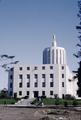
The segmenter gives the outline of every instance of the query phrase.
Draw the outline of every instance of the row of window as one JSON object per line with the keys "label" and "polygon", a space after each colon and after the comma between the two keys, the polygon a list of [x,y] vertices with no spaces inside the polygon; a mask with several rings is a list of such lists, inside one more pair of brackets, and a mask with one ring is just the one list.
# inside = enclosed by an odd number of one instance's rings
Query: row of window
{"label": "row of window", "polygon": [[[46,87],[46,83],[44,82],[42,82],[42,87]],[[54,87],[54,83],[52,82],[50,82],[50,87]],[[38,87],[38,82],[35,82],[34,85],[34,87]],[[20,88],[22,88],[22,82],[20,82],[19,85]],[[27,87],[30,87],[30,82],[27,82]],[[64,87],[64,82],[62,82],[62,87]],[[10,83],[10,88],[12,88],[12,83]]]}
{"label": "row of window", "polygon": [[[19,79],[23,79],[23,74],[19,74]],[[38,74],[34,74],[34,78],[37,79],[38,79]],[[46,78],[46,74],[42,74],[42,78]],[[54,74],[50,74],[50,78],[54,78]],[[30,74],[27,74],[27,79],[30,79]],[[10,75],[10,79],[12,80],[13,79],[13,75]],[[62,78],[64,78],[64,74],[62,74]]]}
{"label": "row of window", "polygon": [[[21,74],[19,74],[19,79],[23,79],[23,75]],[[38,74],[34,74],[34,78],[37,79],[38,78]],[[54,78],[54,74],[50,74],[50,78]],[[27,74],[27,79],[30,79],[30,74]],[[42,74],[42,78],[46,78],[46,75],[44,74]]]}
{"label": "row of window", "polygon": [[[46,92],[44,91],[42,91],[42,96],[45,96],[46,94]],[[26,94],[28,97],[30,95],[30,91],[27,91]],[[53,91],[50,91],[50,95],[54,95]],[[19,95],[21,96],[22,95],[22,91],[19,91]],[[39,92],[38,90],[37,92]]]}
{"label": "row of window", "polygon": [[[28,96],[29,98],[30,92],[31,91],[26,91],[26,96]],[[46,96],[46,92],[44,91],[42,91],[42,96]],[[50,91],[50,95],[54,96],[52,95],[54,95],[54,91]],[[22,91],[19,91],[19,96],[22,96]],[[12,90],[11,92],[10,90],[10,96],[14,95],[13,94]],[[62,94],[62,98],[64,98],[64,94]],[[39,91],[35,91],[38,92],[39,94]]]}
{"label": "row of window", "polygon": [[[45,70],[47,68],[44,66],[42,66],[42,70]],[[35,65],[34,70],[38,70],[38,67],[36,66]],[[19,70],[22,71],[23,69],[23,67],[19,67]],[[50,66],[50,69],[53,69],[53,66]],[[27,67],[27,70],[30,70],[30,67]],[[63,71],[64,67],[64,66],[61,67]]]}
{"label": "row of window", "polygon": [[[50,82],[50,87],[54,87],[54,82]],[[22,88],[23,86],[21,81],[19,84],[19,88]],[[42,87],[46,87],[46,83],[44,82],[42,82]],[[35,82],[34,85],[34,87],[38,87],[38,82]],[[30,85],[30,82],[27,82],[27,86],[29,89]],[[11,82],[10,84],[10,88],[12,88],[13,87]],[[64,82],[62,82],[62,87],[64,87]]]}
{"label": "row of window", "polygon": [[[23,79],[23,74],[19,74],[19,79]],[[37,79],[38,79],[38,74],[34,74],[34,78]],[[46,74],[42,74],[42,78],[46,78]],[[54,78],[54,74],[50,74],[50,78]],[[30,74],[27,74],[27,79],[30,79]],[[64,78],[64,74],[62,74],[62,78]]]}
{"label": "row of window", "polygon": [[[23,74],[19,74],[19,79],[23,79]],[[37,79],[38,79],[38,74],[34,74],[34,78]],[[42,74],[42,78],[46,78],[46,74]],[[50,78],[54,78],[54,74],[50,74]],[[30,74],[27,74],[27,79],[30,79]],[[10,79],[12,80],[13,79],[13,75],[10,75]],[[64,78],[64,74],[62,74],[62,78]]]}
{"label": "row of window", "polygon": [[[44,82],[42,82],[42,87],[46,87],[46,83]],[[50,82],[50,87],[54,87],[54,83],[52,82]],[[34,87],[38,87],[38,82],[35,82],[34,85]],[[19,84],[20,89],[21,88],[23,87],[22,82],[19,83]],[[31,87],[30,86],[30,82],[27,82],[27,88]]]}

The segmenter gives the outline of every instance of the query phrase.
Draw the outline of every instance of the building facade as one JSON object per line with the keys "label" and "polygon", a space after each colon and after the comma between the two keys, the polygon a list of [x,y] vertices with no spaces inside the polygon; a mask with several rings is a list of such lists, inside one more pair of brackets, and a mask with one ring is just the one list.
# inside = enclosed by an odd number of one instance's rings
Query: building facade
{"label": "building facade", "polygon": [[33,65],[35,66],[30,65],[24,66],[19,64],[14,66],[9,72],[8,87],[8,91],[9,95],[15,97],[19,98],[27,96],[27,97],[32,98],[40,96],[44,96],[54,98],[55,95],[58,95],[59,98],[63,98],[65,96],[63,95],[69,94],[73,96],[76,96],[75,86],[75,82],[73,80],[73,75],[70,71],[66,61],[66,52],[64,48],[60,47],[57,46],[55,36],[53,36],[52,46],[48,48],[45,48],[43,52],[43,64],[41,65]]}

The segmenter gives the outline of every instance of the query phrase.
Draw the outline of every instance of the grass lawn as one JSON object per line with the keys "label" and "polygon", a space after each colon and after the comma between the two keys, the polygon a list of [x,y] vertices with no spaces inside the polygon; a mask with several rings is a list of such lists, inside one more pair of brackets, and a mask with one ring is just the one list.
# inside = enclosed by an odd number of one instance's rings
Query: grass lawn
{"label": "grass lawn", "polygon": [[72,100],[60,99],[49,98],[45,98],[44,100],[43,98],[43,103],[46,105],[66,105],[64,104],[71,105],[81,105],[81,100]]}
{"label": "grass lawn", "polygon": [[14,99],[9,99],[3,98],[5,99],[0,99],[0,104],[13,104],[18,101]]}
{"label": "grass lawn", "polygon": [[45,99],[43,99],[43,103],[46,105],[53,105],[58,104],[63,105],[66,100],[69,104],[73,104],[72,103],[73,100],[69,100],[59,99],[47,98]]}

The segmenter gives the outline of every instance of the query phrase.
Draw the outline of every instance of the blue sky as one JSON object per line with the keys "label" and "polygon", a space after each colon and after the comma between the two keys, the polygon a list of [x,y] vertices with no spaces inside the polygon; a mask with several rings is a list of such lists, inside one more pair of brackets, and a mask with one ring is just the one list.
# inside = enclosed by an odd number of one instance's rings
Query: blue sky
{"label": "blue sky", "polygon": [[[77,50],[75,46],[78,41],[77,36],[78,36],[77,31],[75,28],[75,27],[79,22],[78,18],[77,17],[78,9],[77,4],[77,0],[0,0],[0,54],[2,54],[15,55],[16,60],[18,60],[23,64],[30,64],[28,65],[35,64],[41,64],[42,62],[42,52],[45,47],[51,46],[52,39],[52,35],[55,34],[56,36],[58,46],[61,46],[65,48],[67,53],[67,60],[71,70],[73,70],[77,68],[77,59],[73,57],[73,52],[74,54]],[[7,86],[7,73],[5,73],[0,67],[0,82],[1,80],[0,89]]]}

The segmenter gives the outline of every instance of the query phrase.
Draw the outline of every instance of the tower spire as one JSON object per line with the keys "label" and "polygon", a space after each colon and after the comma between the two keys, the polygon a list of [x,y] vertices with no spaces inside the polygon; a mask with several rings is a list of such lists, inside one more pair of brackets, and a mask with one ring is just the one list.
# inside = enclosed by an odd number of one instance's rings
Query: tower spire
{"label": "tower spire", "polygon": [[54,34],[53,33],[53,37],[52,46],[55,47],[56,47],[56,38]]}

